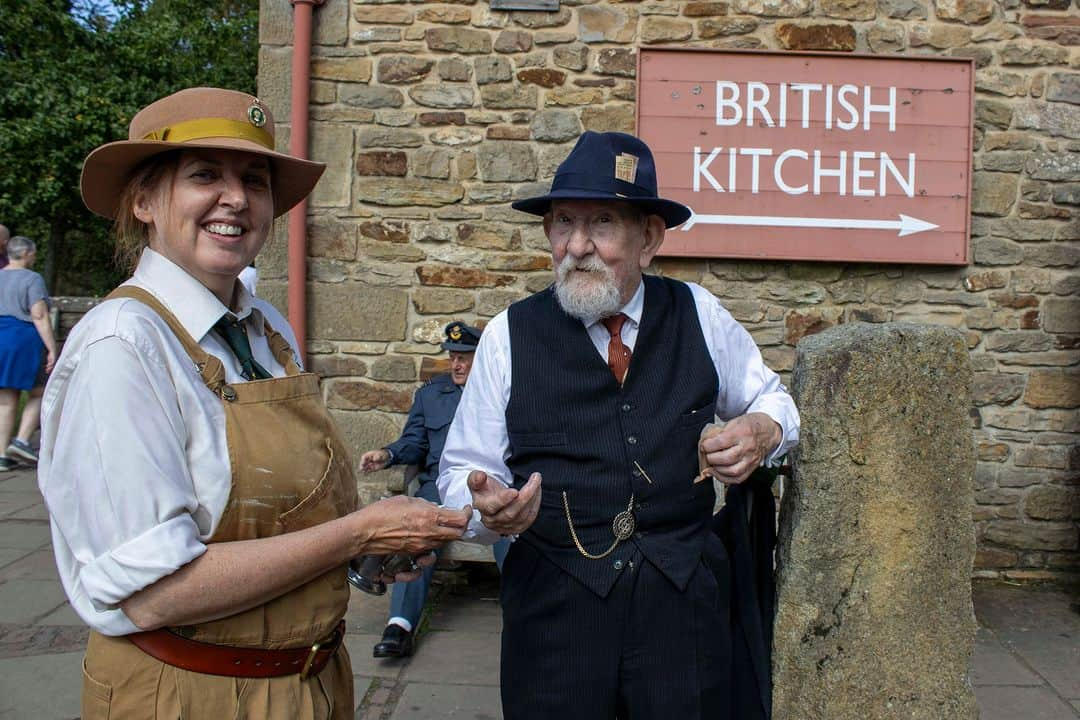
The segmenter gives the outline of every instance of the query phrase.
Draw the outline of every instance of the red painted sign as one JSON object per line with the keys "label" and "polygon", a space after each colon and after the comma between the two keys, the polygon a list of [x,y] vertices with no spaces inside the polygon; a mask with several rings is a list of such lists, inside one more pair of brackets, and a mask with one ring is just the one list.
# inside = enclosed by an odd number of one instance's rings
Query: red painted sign
{"label": "red painted sign", "polygon": [[695,213],[686,224],[668,231],[660,254],[677,256],[955,264],[968,263],[973,115],[973,61],[966,59],[748,51],[722,51],[651,48],[639,50],[637,130],[654,152],[661,195],[688,205]]}

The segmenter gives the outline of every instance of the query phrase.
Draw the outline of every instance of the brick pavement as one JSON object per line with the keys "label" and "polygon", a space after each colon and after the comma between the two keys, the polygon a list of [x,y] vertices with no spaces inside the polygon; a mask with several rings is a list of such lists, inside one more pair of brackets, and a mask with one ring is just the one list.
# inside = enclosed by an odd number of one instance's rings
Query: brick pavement
{"label": "brick pavement", "polygon": [[[356,684],[356,718],[366,720],[499,719],[498,658],[501,623],[494,579],[475,581],[468,585],[440,585],[422,629],[416,656],[404,661],[372,659],[370,650],[381,634],[389,599],[357,596],[349,607],[347,643],[352,658]],[[65,602],[52,562],[47,521],[32,471],[22,470],[0,475],[0,720],[65,720],[79,716],[80,658],[88,631]],[[975,603],[980,626],[971,673],[983,720],[1077,720],[1080,716],[1080,597],[1060,588],[1021,587],[979,581],[975,586]]]}

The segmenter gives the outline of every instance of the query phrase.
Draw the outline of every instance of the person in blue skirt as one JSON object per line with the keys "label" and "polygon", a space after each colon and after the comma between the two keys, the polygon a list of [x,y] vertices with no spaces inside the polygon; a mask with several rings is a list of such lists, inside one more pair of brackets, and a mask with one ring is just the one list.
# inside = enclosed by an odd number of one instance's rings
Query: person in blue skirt
{"label": "person in blue skirt", "polygon": [[[11,471],[20,460],[36,464],[38,457],[30,442],[40,422],[41,399],[47,373],[51,371],[57,356],[57,347],[49,315],[50,301],[43,278],[31,269],[36,258],[36,245],[29,237],[15,236],[7,244],[8,263],[0,272],[0,447],[7,449],[0,458],[0,472]],[[29,392],[16,436],[12,438],[20,394],[23,390]]]}

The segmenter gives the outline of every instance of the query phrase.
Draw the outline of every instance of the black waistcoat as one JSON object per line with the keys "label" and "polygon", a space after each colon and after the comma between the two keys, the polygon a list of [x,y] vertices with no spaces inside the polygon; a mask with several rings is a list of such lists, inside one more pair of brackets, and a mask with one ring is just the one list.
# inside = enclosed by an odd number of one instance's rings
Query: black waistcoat
{"label": "black waistcoat", "polygon": [[[711,482],[691,483],[698,471],[697,442],[703,426],[713,419],[719,381],[707,350],[690,289],[681,282],[646,275],[643,313],[631,363],[622,388],[592,343],[582,322],[562,312],[550,288],[510,306],[509,317],[513,383],[506,413],[510,455],[507,462],[518,488],[536,471],[543,474],[541,508],[537,520],[521,539],[537,547],[547,558],[601,596],[605,597],[637,548],[679,588],[684,589],[696,567],[715,500]],[[577,536],[587,551],[597,555],[612,545],[612,520],[633,501],[637,532],[602,560],[584,558],[572,542],[563,502],[564,490]]]}

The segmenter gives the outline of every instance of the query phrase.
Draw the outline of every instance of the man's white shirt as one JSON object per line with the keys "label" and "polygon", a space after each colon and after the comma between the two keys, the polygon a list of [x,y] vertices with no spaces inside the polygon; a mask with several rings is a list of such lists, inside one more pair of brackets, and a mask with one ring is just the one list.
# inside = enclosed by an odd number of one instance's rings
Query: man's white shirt
{"label": "man's white shirt", "polygon": [[[484,330],[441,458],[438,485],[444,506],[461,508],[473,501],[466,479],[472,470],[481,470],[509,487],[513,476],[505,462],[509,455],[509,440],[506,427],[505,412],[511,392],[511,351],[508,312],[504,310],[493,318]],[[692,293],[704,339],[719,380],[715,414],[725,421],[752,412],[763,412],[779,424],[783,435],[781,442],[766,460],[766,464],[774,464],[799,441],[799,415],[792,399],[774,372],[766,367],[750,334],[732,317],[715,296],[697,284],[687,283]],[[644,304],[644,282],[621,311],[628,317],[621,330],[622,343],[634,351]],[[588,335],[599,355],[606,360],[610,335],[599,320],[585,325]],[[477,510],[464,538],[485,543],[495,542],[500,537],[482,525]]]}

